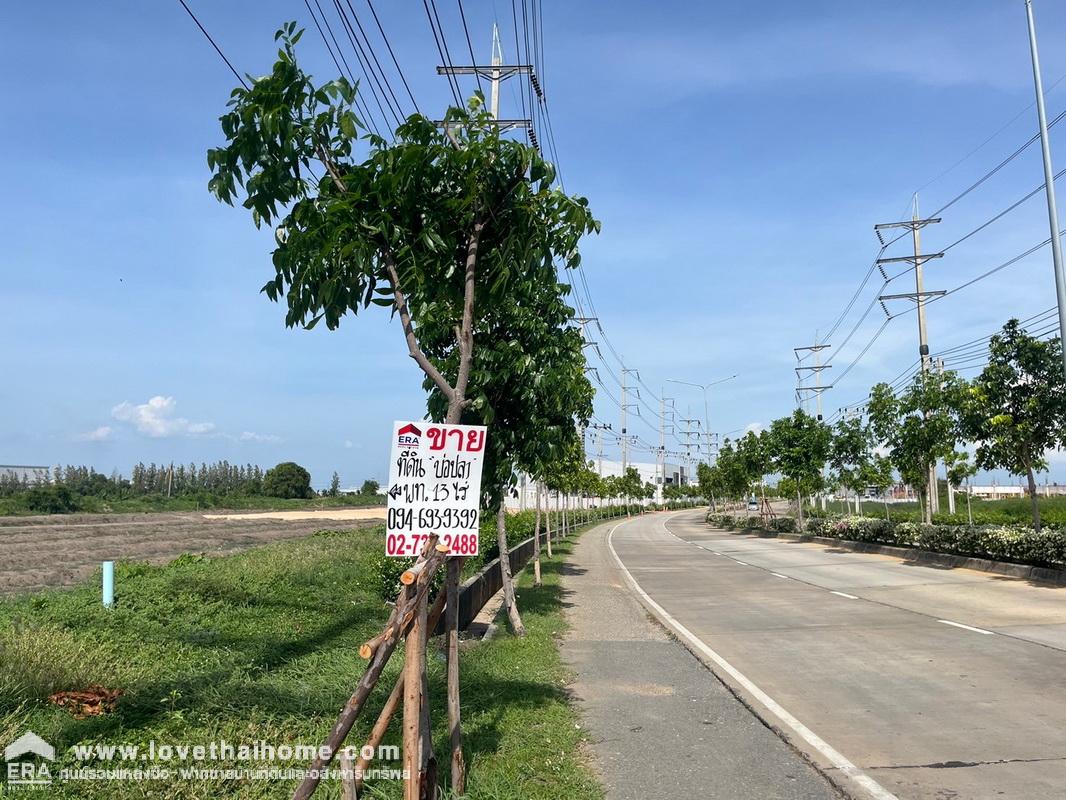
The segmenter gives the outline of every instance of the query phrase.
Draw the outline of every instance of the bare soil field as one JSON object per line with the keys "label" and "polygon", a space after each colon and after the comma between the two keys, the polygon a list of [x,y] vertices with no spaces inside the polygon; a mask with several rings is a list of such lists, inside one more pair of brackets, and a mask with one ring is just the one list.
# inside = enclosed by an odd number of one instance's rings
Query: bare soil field
{"label": "bare soil field", "polygon": [[318,512],[299,512],[295,518],[284,516],[284,512],[261,513],[205,514],[198,512],[123,514],[87,514],[0,518],[0,594],[15,594],[75,584],[87,578],[106,560],[165,563],[184,553],[222,555],[274,541],[302,537],[327,528],[370,527],[384,519],[383,509],[323,509]]}

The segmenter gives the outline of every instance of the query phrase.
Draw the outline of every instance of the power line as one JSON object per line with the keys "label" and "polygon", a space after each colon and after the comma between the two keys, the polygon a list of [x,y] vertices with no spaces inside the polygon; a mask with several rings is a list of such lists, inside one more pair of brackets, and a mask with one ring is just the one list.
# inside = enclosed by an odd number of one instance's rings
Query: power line
{"label": "power line", "polygon": [[[434,38],[435,43],[442,63],[451,66],[450,58],[445,57],[446,45],[442,45],[434,20],[434,16],[427,1],[423,0],[423,5],[425,9]],[[451,70],[447,74],[449,87],[452,93],[457,108],[463,108],[463,104],[461,98],[461,93],[459,89],[457,80]],[[443,36],[443,29],[440,34]]]}
{"label": "power line", "polygon": [[368,37],[359,17],[352,4],[351,0],[346,0],[346,4],[351,12],[352,17],[366,45],[366,51],[376,66],[377,74],[380,74],[381,80],[388,92],[397,113],[397,121],[400,123],[405,116],[400,103],[392,86],[378,58],[377,54]]}
{"label": "power line", "polygon": [[[401,122],[400,115],[389,101],[389,94],[382,85],[367,56],[353,24],[344,9],[340,0],[334,0],[334,4],[355,55],[367,79],[367,85],[370,90],[381,113],[386,128],[390,128],[389,115],[398,126]],[[345,0],[348,4],[351,9],[350,0]],[[351,13],[354,17],[354,8]]]}
{"label": "power line", "polygon": [[[457,0],[459,11],[471,61],[471,65],[477,65],[478,61],[474,53],[469,30],[466,20],[462,0]],[[474,74],[476,79],[479,91],[483,92],[483,88],[479,72],[475,70]]]}
{"label": "power line", "polygon": [[240,83],[246,90],[250,88],[243,77],[240,75],[218,45],[205,28],[184,0],[178,0],[178,1],[206,38],[223,61]]}
{"label": "power line", "polygon": [[378,16],[371,0],[367,0],[367,4],[371,11],[373,17],[391,58],[416,112],[421,113],[416,100],[397,59],[387,35]]}
{"label": "power line", "polygon": [[[313,0],[322,18],[321,24],[307,0],[303,0],[340,75],[347,73],[347,77],[353,85],[358,84],[346,59],[327,17],[318,0]],[[380,132],[375,121],[370,113],[362,94],[357,90],[355,96],[355,104],[363,118],[363,122],[380,137]],[[329,34],[329,40],[323,30],[322,23]],[[330,38],[333,43],[333,47],[330,46]],[[340,68],[343,62],[344,69]]]}

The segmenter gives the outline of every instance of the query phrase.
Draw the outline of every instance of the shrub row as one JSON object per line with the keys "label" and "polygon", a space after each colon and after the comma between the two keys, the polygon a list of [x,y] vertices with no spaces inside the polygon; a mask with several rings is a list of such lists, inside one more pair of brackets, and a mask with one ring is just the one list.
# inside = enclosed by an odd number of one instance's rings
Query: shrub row
{"label": "shrub row", "polygon": [[[907,521],[893,522],[878,518],[848,516],[844,517],[815,517],[805,520],[805,532],[813,535],[920,549],[949,554],[1021,563],[1044,567],[1066,567],[1066,530],[1047,526],[1038,533],[1033,528],[1019,525],[969,525],[926,524]],[[738,517],[720,513],[707,515],[707,522],[720,528],[758,528],[762,526],[760,517]],[[780,532],[796,532],[796,521],[790,517],[779,517],[769,521],[768,528]]]}

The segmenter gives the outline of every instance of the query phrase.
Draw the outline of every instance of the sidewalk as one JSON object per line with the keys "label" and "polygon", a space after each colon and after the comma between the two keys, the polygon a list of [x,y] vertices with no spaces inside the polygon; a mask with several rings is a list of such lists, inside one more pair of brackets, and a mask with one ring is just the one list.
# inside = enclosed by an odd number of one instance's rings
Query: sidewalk
{"label": "sidewalk", "polygon": [[578,542],[562,579],[569,630],[561,646],[562,658],[577,675],[570,687],[590,739],[594,764],[607,788],[607,800],[672,800],[679,797],[716,798],[720,800],[834,800],[840,797],[827,781],[732,695],[709,670],[646,615],[645,610],[627,588],[605,542],[613,522],[589,531]]}

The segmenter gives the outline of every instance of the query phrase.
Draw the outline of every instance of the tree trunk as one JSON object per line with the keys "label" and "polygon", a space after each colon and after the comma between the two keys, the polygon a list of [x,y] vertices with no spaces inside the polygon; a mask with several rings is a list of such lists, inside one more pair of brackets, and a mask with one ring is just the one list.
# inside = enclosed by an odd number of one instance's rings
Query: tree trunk
{"label": "tree trunk", "polygon": [[973,520],[971,502],[971,487],[968,478],[967,481],[967,492],[966,494],[967,498],[967,502],[968,522],[970,527],[974,526],[973,525]]}
{"label": "tree trunk", "polygon": [[545,529],[545,541],[547,556],[550,560],[553,556],[552,549],[552,536],[551,513],[550,496],[546,486],[543,495],[544,507]]}
{"label": "tree trunk", "polygon": [[541,488],[539,482],[535,488],[536,519],[535,523],[534,540],[534,585],[538,587],[542,585],[540,556],[541,556],[540,528],[541,520],[540,492]]}
{"label": "tree trunk", "polygon": [[425,626],[428,620],[424,594],[417,602],[414,621],[406,639],[403,670],[405,679],[403,713],[403,748],[404,768],[409,772],[404,787],[404,800],[422,800],[422,788],[424,777],[422,769],[422,754],[423,750],[421,705],[424,700],[422,681],[422,666],[425,656]]}
{"label": "tree trunk", "polygon": [[462,748],[458,636],[458,592],[461,564],[457,557],[451,557],[448,562],[448,569],[446,589],[447,681],[447,703],[451,753],[451,782],[452,794],[457,798],[465,792],[465,764]]}
{"label": "tree trunk", "polygon": [[804,518],[802,504],[802,496],[798,486],[796,494],[797,498],[797,532],[803,533],[804,528]]}
{"label": "tree trunk", "polygon": [[506,523],[505,500],[501,498],[497,515],[498,543],[500,552],[499,559],[504,598],[504,602],[513,631],[516,636],[524,637],[526,632],[517,608],[510,566],[509,553],[506,538]]}
{"label": "tree trunk", "polygon": [[1041,520],[1038,495],[1034,472],[1030,463],[1026,467],[1029,492],[1031,502],[1033,525],[1036,532],[1041,531]]}
{"label": "tree trunk", "polygon": [[885,515],[886,521],[890,521],[889,505],[887,501],[887,496],[883,496],[885,511]]}

